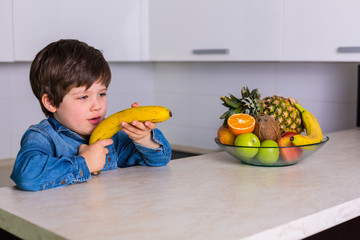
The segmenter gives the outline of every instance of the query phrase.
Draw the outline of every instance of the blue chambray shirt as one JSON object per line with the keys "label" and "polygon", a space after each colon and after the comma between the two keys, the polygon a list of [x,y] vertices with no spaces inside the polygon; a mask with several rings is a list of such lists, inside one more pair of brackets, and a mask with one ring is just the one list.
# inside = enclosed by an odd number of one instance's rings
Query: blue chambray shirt
{"label": "blue chambray shirt", "polygon": [[[84,157],[78,155],[78,149],[81,144],[88,144],[88,141],[83,139],[76,133],[63,126],[52,117],[43,120],[38,124],[30,126],[21,139],[21,147],[16,159],[12,173],[10,177],[20,189],[35,191],[59,187],[75,183],[86,181],[92,178]],[[106,163],[102,171],[138,165],[151,166],[164,166],[170,161],[171,155],[171,150],[170,145],[159,129],[153,129],[153,140],[161,146],[156,149],[147,148],[132,141],[124,131],[119,132],[112,137],[114,143],[108,146],[109,152],[106,157]]]}

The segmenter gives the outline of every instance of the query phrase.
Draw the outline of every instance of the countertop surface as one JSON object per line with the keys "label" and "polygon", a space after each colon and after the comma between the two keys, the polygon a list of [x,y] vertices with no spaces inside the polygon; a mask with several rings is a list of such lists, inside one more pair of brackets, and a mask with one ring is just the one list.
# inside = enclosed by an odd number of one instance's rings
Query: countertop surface
{"label": "countertop surface", "polygon": [[171,161],[167,166],[158,168],[141,166],[119,169],[105,172],[84,183],[38,192],[25,192],[13,187],[0,188],[0,227],[21,237],[52,239],[198,239],[296,239],[306,237],[360,215],[360,189],[357,185],[360,181],[360,129],[353,129],[327,134],[331,139],[319,151],[296,165],[285,167],[259,167],[242,164],[237,160],[224,152],[208,154]]}

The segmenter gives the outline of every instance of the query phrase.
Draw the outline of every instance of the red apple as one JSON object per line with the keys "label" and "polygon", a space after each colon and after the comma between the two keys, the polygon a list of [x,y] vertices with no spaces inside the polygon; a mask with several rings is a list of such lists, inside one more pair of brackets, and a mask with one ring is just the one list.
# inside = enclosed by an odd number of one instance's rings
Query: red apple
{"label": "red apple", "polygon": [[[298,147],[291,147],[289,148],[280,148],[280,157],[284,160],[288,162],[291,162],[296,160],[300,157],[302,153],[302,149]],[[294,146],[291,140],[289,139],[293,136],[298,134],[294,132],[286,132],[284,133],[283,133],[278,141],[278,143],[279,147],[292,146]]]}

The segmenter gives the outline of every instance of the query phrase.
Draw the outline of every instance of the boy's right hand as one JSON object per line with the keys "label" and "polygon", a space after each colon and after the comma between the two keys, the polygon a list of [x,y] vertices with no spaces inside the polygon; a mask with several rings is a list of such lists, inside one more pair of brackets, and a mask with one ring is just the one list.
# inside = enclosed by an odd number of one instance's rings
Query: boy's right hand
{"label": "boy's right hand", "polygon": [[78,155],[83,156],[85,159],[88,167],[91,173],[97,172],[101,170],[104,166],[106,162],[106,154],[110,151],[105,147],[112,144],[114,140],[110,139],[104,139],[99,141],[98,141],[90,145],[83,144],[79,147],[78,151]]}

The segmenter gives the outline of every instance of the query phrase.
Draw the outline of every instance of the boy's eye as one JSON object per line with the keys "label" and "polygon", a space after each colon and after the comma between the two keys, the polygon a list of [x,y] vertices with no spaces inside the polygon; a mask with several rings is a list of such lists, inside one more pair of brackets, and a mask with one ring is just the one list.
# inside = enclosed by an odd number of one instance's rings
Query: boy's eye
{"label": "boy's eye", "polygon": [[88,96],[83,96],[79,97],[79,99],[84,100],[88,98]]}
{"label": "boy's eye", "polygon": [[106,93],[100,93],[100,95],[99,93],[100,97],[106,96]]}

